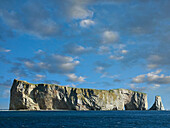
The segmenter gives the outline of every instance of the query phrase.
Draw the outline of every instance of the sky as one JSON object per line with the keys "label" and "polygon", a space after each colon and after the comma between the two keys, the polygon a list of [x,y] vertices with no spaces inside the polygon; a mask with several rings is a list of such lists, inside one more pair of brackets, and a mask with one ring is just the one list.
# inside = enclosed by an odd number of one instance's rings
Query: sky
{"label": "sky", "polygon": [[154,102],[156,95],[161,95],[165,109],[170,109],[170,58],[170,15],[169,0],[47,0],[0,0],[0,109],[8,109],[10,100],[10,89],[12,85],[13,79],[25,80],[31,83],[46,83],[81,88],[103,89],[105,90],[121,88],[144,92],[148,94],[149,109]]}

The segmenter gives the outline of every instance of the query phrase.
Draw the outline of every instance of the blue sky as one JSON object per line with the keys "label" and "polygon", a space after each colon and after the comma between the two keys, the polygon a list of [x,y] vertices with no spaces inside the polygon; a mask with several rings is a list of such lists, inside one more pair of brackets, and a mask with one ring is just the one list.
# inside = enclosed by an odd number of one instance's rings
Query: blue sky
{"label": "blue sky", "polygon": [[170,109],[170,76],[169,72],[170,66],[170,38],[169,34],[170,26],[170,18],[169,11],[170,0],[164,0],[103,0],[52,0],[48,1],[44,0],[0,0],[0,80],[0,108],[8,108],[9,104],[10,90],[11,85],[14,78],[27,81],[33,83],[48,83],[81,88],[109,89],[124,88],[139,91],[146,92],[148,95],[149,108],[153,104],[155,95],[161,95],[165,109]]}

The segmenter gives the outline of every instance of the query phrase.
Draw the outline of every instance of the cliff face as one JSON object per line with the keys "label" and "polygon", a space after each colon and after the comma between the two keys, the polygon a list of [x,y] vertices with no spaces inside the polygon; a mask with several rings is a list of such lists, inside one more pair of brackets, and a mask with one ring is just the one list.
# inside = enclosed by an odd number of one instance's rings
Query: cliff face
{"label": "cliff face", "polygon": [[155,96],[155,101],[153,105],[149,110],[165,110],[160,96]]}
{"label": "cliff face", "polygon": [[43,84],[33,84],[23,81],[14,80],[11,90],[10,105],[10,110],[20,110],[24,109],[31,110],[53,110],[57,109],[76,110],[130,110],[147,110],[148,106],[147,99],[147,95],[143,93],[133,91],[125,89],[105,90],[88,89],[76,88],[67,87],[55,85]]}

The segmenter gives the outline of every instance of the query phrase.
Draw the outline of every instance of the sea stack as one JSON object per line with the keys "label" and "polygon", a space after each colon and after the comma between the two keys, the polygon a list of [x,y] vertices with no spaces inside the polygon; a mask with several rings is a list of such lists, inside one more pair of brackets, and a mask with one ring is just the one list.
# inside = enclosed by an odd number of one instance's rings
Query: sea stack
{"label": "sea stack", "polygon": [[149,110],[165,110],[160,96],[155,96],[155,101],[153,105]]}
{"label": "sea stack", "polygon": [[12,86],[11,90],[10,103],[10,110],[54,110],[58,109],[65,110],[146,110],[148,109],[147,94],[126,89],[121,89],[103,90],[91,89],[79,88],[75,88],[56,85],[50,84],[34,84],[23,81],[17,80],[15,79]]}

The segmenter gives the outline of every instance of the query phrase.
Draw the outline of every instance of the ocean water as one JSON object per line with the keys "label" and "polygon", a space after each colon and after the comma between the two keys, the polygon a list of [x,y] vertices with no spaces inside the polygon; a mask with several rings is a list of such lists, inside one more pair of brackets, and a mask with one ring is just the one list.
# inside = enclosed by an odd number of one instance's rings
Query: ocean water
{"label": "ocean water", "polygon": [[170,111],[0,111],[0,128],[139,128],[170,128]]}

